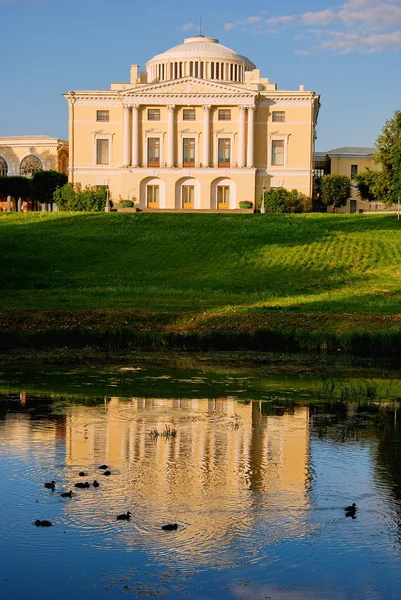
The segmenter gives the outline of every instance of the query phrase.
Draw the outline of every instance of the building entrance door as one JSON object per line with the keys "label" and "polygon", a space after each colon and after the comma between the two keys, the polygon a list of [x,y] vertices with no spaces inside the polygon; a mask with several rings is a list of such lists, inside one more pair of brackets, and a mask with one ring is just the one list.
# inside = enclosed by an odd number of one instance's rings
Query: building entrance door
{"label": "building entrance door", "polygon": [[230,187],[228,186],[218,186],[217,189],[217,208],[223,210],[228,210],[229,208],[230,194]]}
{"label": "building entrance door", "polygon": [[159,186],[157,185],[148,185],[147,188],[147,208],[156,209],[160,208],[159,207]]}
{"label": "building entrance door", "polygon": [[183,185],[182,188],[182,208],[185,209],[193,209],[194,207],[194,186],[190,185]]}
{"label": "building entrance door", "polygon": [[350,200],[350,213],[356,213],[357,211],[357,201],[355,200]]}

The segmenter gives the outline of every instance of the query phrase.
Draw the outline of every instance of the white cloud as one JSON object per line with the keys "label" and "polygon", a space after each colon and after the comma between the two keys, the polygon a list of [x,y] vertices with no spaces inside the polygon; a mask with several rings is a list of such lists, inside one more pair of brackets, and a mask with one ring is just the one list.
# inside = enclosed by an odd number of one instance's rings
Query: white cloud
{"label": "white cloud", "polygon": [[195,29],[197,27],[192,23],[186,23],[181,27],[181,31],[184,32],[190,31]]}
{"label": "white cloud", "polygon": [[272,17],[268,19],[265,20],[266,24],[271,27],[275,27],[279,25],[288,25],[294,23],[295,19],[293,16],[281,16],[277,17]]}
{"label": "white cloud", "polygon": [[239,23],[229,22],[225,24],[224,25],[224,30],[226,31],[230,31],[234,29]]}
{"label": "white cloud", "polygon": [[379,30],[392,29],[397,27],[401,27],[401,4],[399,0],[388,0],[385,2],[378,2],[374,0],[349,0],[344,5],[338,15],[341,20],[347,27],[360,26],[374,30]]}
{"label": "white cloud", "polygon": [[314,12],[307,12],[302,15],[302,20],[305,24],[310,25],[319,26],[323,26],[331,23],[337,19],[337,15],[331,10],[327,9],[322,11]]}
{"label": "white cloud", "polygon": [[[401,26],[401,0],[343,0],[343,4],[335,10],[329,7],[313,12],[306,12],[300,15],[283,15],[266,17],[252,16],[247,17],[243,20],[233,21],[224,25],[225,31],[230,31],[241,25],[245,29],[257,24],[261,34],[266,33],[283,26],[298,27],[298,33],[293,39],[302,39],[313,38],[318,41],[318,46],[324,49],[343,53],[355,51],[362,52],[382,52],[388,50],[400,48]],[[296,54],[306,54],[307,50],[295,50]]]}
{"label": "white cloud", "polygon": [[394,50],[401,49],[401,31],[395,31],[395,32],[365,36],[356,33],[338,32],[331,32],[332,39],[322,41],[323,48],[337,51],[341,53],[348,53],[354,51],[358,51],[366,53],[377,53],[389,50]]}
{"label": "white cloud", "polygon": [[309,51],[305,50],[301,50],[297,49],[296,51],[295,49],[295,54],[298,55],[303,56],[307,56],[309,55]]}

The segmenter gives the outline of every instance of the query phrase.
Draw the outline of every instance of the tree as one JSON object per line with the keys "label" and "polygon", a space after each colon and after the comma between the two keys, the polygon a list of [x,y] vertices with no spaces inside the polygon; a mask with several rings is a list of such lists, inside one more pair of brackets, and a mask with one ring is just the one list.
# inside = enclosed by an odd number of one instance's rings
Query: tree
{"label": "tree", "polygon": [[0,196],[3,197],[10,196],[14,198],[26,198],[31,196],[31,181],[29,178],[21,176],[6,176],[4,177],[0,177]]}
{"label": "tree", "polygon": [[361,200],[370,201],[368,202],[381,201],[376,195],[378,180],[380,176],[380,171],[374,171],[366,167],[361,173],[357,174],[354,178],[358,191]]}
{"label": "tree", "polygon": [[329,206],[333,206],[333,209],[345,206],[351,195],[351,180],[348,176],[340,174],[331,174],[322,176],[321,191],[321,202]]}
{"label": "tree", "polygon": [[382,168],[373,187],[373,190],[377,199],[387,204],[396,203],[401,197],[401,110],[396,110],[392,118],[387,120],[382,130],[382,132],[377,139],[376,144],[378,151],[375,157],[375,162],[381,164]]}
{"label": "tree", "polygon": [[43,204],[53,204],[53,195],[55,191],[67,183],[68,179],[66,174],[52,170],[48,170],[46,171],[37,171],[33,174],[31,182],[32,196],[34,199],[38,200]]}

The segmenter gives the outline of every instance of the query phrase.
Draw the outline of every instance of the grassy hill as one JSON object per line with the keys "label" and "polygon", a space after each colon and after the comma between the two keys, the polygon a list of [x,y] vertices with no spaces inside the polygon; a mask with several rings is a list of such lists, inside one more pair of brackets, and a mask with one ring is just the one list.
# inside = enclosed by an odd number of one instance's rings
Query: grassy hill
{"label": "grassy hill", "polygon": [[227,326],[244,329],[265,327],[333,331],[356,329],[366,332],[376,329],[398,331],[401,312],[401,261],[400,224],[393,215],[251,215],[123,213],[79,214],[56,213],[0,214],[0,237],[1,259],[0,286],[3,330],[17,327],[16,314],[23,325],[36,320],[42,328],[55,322],[50,315],[57,313],[57,323],[69,328],[72,311],[80,314],[74,323],[80,326],[97,312],[103,327],[126,326],[150,330],[170,327],[182,331],[194,331]]}

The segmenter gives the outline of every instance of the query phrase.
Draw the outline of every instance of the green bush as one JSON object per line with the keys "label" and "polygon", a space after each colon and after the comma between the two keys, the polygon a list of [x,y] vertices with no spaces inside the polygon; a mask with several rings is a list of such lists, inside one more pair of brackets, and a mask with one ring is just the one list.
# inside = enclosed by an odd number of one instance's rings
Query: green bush
{"label": "green bush", "polygon": [[53,197],[53,201],[57,204],[59,211],[76,211],[97,212],[104,211],[106,205],[107,195],[107,186],[87,186],[84,188],[79,184],[73,184],[69,183],[55,191]]}
{"label": "green bush", "polygon": [[133,201],[132,201],[122,200],[124,201],[120,201],[119,205],[124,208],[133,208],[135,204]]}
{"label": "green bush", "polygon": [[253,207],[253,202],[249,201],[241,201],[239,204],[239,208],[244,209],[249,209]]}
{"label": "green bush", "polygon": [[266,212],[273,213],[297,213],[312,212],[312,203],[310,198],[296,190],[296,189],[289,191],[281,187],[279,188],[272,188],[266,191],[263,199]]}

